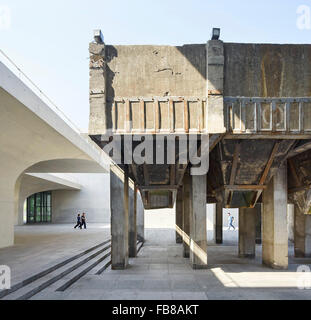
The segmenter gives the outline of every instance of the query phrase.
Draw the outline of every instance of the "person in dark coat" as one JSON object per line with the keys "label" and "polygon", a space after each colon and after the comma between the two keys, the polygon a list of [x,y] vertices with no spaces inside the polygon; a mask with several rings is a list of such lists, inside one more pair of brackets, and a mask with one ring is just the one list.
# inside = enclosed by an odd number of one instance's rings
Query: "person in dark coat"
{"label": "person in dark coat", "polygon": [[82,229],[81,220],[80,214],[78,214],[77,219],[77,223],[75,227],[74,228],[75,230],[78,226],[81,230]]}
{"label": "person in dark coat", "polygon": [[87,229],[86,224],[86,215],[87,214],[83,213],[81,219],[81,230],[84,225],[84,229]]}

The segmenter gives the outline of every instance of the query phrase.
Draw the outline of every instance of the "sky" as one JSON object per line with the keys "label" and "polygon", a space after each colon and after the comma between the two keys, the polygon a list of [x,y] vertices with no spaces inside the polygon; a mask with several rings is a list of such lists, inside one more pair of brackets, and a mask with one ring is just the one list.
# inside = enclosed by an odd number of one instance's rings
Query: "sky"
{"label": "sky", "polygon": [[[43,0],[0,0],[0,47],[56,104],[82,131],[87,132],[89,113],[89,94],[88,45],[93,39],[93,29],[101,29],[107,44],[155,44],[180,45],[194,43],[205,43],[210,39],[212,27],[221,27],[221,38],[224,42],[263,43],[311,43],[311,23],[307,15],[301,16],[311,11],[311,0],[263,0],[259,1],[239,0],[131,0]],[[301,29],[301,22],[305,28]]]}

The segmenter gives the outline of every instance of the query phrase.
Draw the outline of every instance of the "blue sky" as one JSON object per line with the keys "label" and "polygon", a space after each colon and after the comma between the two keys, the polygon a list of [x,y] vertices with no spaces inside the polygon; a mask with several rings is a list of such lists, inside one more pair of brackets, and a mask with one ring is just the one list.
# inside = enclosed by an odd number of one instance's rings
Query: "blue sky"
{"label": "blue sky", "polygon": [[226,42],[287,43],[311,43],[311,30],[300,30],[296,27],[298,5],[311,6],[311,0],[263,0],[259,1],[235,0],[177,0],[132,0],[128,1],[110,0],[0,0],[0,5],[10,8],[10,27],[0,29],[0,46],[21,68],[83,131],[87,131],[89,111],[88,88],[88,44],[92,39],[93,29],[101,28],[107,44],[159,44],[180,45],[188,43],[205,43],[210,37],[212,27],[218,27],[222,29],[221,39]]}

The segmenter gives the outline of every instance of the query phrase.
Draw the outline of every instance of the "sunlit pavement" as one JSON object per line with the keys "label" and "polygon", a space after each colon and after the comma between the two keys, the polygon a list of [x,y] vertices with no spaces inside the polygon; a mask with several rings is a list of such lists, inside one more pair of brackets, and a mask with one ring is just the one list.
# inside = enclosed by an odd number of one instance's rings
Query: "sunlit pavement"
{"label": "sunlit pavement", "polygon": [[[302,284],[308,285],[308,273],[296,273],[297,267],[302,264],[311,264],[311,259],[296,259],[292,257],[294,248],[290,247],[290,260],[289,270],[283,271],[273,270],[261,265],[261,246],[256,247],[256,259],[239,259],[237,253],[238,249],[233,230],[224,245],[214,245],[210,243],[208,247],[208,260],[209,266],[207,270],[192,270],[189,264],[189,259],[182,258],[182,245],[176,245],[175,240],[174,220],[171,212],[162,211],[156,215],[151,212],[146,214],[146,242],[136,259],[130,259],[130,265],[128,269],[121,271],[114,271],[109,268],[101,275],[86,275],[63,292],[56,292],[53,288],[48,288],[36,295],[31,299],[46,299],[85,300],[100,299],[123,300],[131,299],[148,300],[168,300],[177,299],[194,300],[218,299],[222,300],[231,299],[311,299],[311,290],[302,290],[297,288]],[[0,264],[12,263],[13,269],[19,271],[19,277],[26,273],[34,273],[24,269],[38,269],[37,264],[46,265],[53,263],[98,243],[103,240],[108,238],[110,230],[108,225],[93,225],[87,231],[71,230],[71,226],[64,225],[60,226],[47,226],[27,227],[16,230],[17,238],[17,246],[0,250]]]}

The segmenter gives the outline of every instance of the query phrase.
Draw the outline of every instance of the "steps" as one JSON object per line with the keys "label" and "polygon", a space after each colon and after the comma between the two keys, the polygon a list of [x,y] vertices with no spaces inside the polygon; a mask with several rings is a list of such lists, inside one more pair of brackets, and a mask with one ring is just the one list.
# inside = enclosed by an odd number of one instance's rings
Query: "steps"
{"label": "steps", "polygon": [[[111,264],[111,241],[110,239],[81,253],[51,267],[15,285],[12,288],[1,293],[0,299],[7,300],[27,300],[40,293],[51,292],[63,292],[66,290],[86,274],[99,275],[103,273]],[[138,251],[142,248],[143,242],[137,241]]]}
{"label": "steps", "polygon": [[96,261],[100,262],[103,255],[105,256],[110,249],[111,245],[111,240],[110,239],[85,251],[47,269],[13,286],[10,290],[6,290],[1,293],[0,299],[7,300],[26,300],[48,287],[52,285],[64,277],[74,272],[75,270],[83,268],[87,265],[95,265]]}

